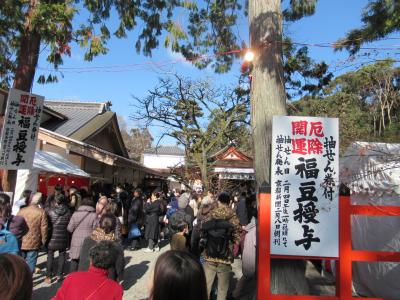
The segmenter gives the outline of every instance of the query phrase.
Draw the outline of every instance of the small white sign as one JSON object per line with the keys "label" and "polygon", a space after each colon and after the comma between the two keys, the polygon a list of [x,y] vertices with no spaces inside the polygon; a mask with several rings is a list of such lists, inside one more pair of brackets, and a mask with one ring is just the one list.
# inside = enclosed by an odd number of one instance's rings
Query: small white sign
{"label": "small white sign", "polygon": [[273,116],[271,176],[271,254],[284,255],[330,257],[338,257],[338,225],[339,167],[338,163],[339,151],[338,119],[328,118]]}
{"label": "small white sign", "polygon": [[32,167],[42,112],[43,109],[44,97],[15,89],[10,89],[7,104],[1,138],[0,145],[0,168],[5,169],[29,169]]}

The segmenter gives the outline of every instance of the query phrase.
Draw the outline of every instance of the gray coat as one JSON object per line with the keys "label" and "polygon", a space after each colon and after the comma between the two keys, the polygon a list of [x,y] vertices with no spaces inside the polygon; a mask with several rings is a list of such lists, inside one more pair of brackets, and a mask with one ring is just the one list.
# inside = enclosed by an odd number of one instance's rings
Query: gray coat
{"label": "gray coat", "polygon": [[86,238],[91,235],[96,226],[96,220],[97,216],[93,207],[89,206],[82,205],[74,212],[68,225],[67,230],[72,233],[72,237],[69,255],[71,259],[79,259],[81,248],[85,239]]}
{"label": "gray coat", "polygon": [[242,257],[242,271],[243,275],[249,278],[255,275],[256,269],[256,260],[257,240],[256,235],[257,231],[257,227],[255,218],[253,218],[249,224],[245,228],[246,233],[245,237],[244,246]]}

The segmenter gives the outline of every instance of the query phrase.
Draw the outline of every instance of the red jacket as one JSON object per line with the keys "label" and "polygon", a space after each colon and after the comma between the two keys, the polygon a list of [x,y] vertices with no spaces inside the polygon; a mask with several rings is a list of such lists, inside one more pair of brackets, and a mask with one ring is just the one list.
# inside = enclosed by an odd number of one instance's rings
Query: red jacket
{"label": "red jacket", "polygon": [[52,300],[118,300],[122,300],[123,293],[123,289],[121,285],[112,280],[107,278],[107,270],[102,269],[91,266],[87,272],[75,272],[66,277],[63,283]]}

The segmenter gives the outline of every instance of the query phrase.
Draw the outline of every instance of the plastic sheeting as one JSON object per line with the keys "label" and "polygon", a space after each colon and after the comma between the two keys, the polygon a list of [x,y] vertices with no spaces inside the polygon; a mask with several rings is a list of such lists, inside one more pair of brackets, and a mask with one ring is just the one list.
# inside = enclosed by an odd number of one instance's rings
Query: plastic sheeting
{"label": "plastic sheeting", "polygon": [[50,152],[36,151],[33,164],[32,169],[22,169],[18,170],[17,174],[17,178],[14,201],[21,198],[24,190],[28,189],[33,191],[37,191],[38,181],[38,176],[40,172],[44,172],[60,174],[79,176],[86,177],[90,177],[90,175],[82,170],[72,163],[58,154]]}
{"label": "plastic sheeting", "polygon": [[[361,205],[400,206],[400,144],[368,143],[355,143],[350,146],[340,161],[341,182],[350,188],[352,205]],[[400,252],[400,217],[392,216],[352,216],[352,245],[355,250],[385,251]],[[357,293],[363,296],[396,299],[400,299],[400,264],[389,262],[355,262],[353,266],[353,285]]]}
{"label": "plastic sheeting", "polygon": [[340,157],[340,181],[348,187],[352,193],[361,193],[375,196],[392,195],[400,195],[400,144],[373,143],[361,142],[355,142],[348,147],[344,155]]}

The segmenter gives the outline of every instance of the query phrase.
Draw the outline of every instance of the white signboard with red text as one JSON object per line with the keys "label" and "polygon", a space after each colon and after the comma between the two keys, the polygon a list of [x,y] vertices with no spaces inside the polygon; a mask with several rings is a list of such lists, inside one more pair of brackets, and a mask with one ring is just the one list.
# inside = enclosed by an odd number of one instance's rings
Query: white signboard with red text
{"label": "white signboard with red text", "polygon": [[40,122],[43,108],[44,97],[14,89],[10,89],[8,98],[0,144],[0,168],[5,169],[29,169],[32,167],[36,145],[37,137],[40,126]]}
{"label": "white signboard with red text", "polygon": [[284,255],[328,257],[338,257],[338,226],[339,166],[338,162],[339,148],[338,119],[330,118],[276,116],[273,118],[271,176],[271,254]]}

